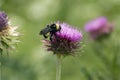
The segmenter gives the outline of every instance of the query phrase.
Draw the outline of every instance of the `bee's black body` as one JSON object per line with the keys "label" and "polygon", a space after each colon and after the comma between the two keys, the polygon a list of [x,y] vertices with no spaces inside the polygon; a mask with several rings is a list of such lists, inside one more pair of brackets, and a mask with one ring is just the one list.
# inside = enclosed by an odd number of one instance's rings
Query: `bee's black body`
{"label": "bee's black body", "polygon": [[[61,28],[59,24],[50,24],[52,25],[47,25],[47,27],[42,30],[41,30],[39,34],[44,36],[44,38],[46,38],[50,37],[51,42],[52,40],[52,36],[57,34],[56,33],[56,32],[61,30]],[[50,36],[47,35],[48,33],[49,35]]]}

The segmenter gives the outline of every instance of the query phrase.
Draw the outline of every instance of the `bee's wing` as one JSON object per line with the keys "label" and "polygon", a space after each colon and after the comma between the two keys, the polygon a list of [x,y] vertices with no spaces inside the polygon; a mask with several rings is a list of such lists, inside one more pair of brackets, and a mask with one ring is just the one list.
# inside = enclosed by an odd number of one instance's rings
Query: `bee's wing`
{"label": "bee's wing", "polygon": [[44,28],[46,29],[41,30],[39,34],[42,35],[46,34],[51,31],[51,28],[49,27]]}

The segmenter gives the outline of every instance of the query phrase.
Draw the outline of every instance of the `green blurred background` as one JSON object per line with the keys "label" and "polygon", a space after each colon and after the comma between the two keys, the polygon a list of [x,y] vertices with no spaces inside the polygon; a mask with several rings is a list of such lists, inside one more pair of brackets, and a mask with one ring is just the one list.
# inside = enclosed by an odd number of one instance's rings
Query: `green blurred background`
{"label": "green blurred background", "polygon": [[[13,50],[8,57],[5,53],[4,56],[3,78],[3,80],[55,80],[56,68],[56,57],[50,52],[48,52],[43,49],[41,41],[43,37],[38,35],[39,31],[43,28],[48,24],[52,22],[57,21],[65,22],[72,25],[79,27],[83,33],[84,34],[83,45],[86,45],[81,49],[80,56],[74,57],[67,57],[63,59],[62,64],[62,80],[120,80],[120,36],[119,38],[120,30],[120,0],[0,0],[0,11],[4,11],[8,14],[10,21],[11,21],[13,26],[19,26],[19,32],[20,32],[22,36],[20,38],[21,41],[14,52]],[[115,23],[115,27],[114,31],[109,38],[108,38],[101,42],[95,42],[88,40],[86,34],[84,31],[84,27],[85,23],[99,16],[106,16],[111,22]]]}

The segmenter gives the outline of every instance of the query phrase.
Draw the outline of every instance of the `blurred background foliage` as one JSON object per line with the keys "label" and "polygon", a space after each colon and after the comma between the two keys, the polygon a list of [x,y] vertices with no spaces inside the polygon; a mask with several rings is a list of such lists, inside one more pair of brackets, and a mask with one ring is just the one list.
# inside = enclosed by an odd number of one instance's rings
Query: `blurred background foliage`
{"label": "blurred background foliage", "polygon": [[[43,37],[38,35],[39,31],[48,24],[52,22],[60,20],[60,21],[65,22],[66,22],[75,26],[78,26],[84,34],[83,44],[86,46],[81,50],[84,52],[80,53],[80,56],[74,57],[67,57],[63,59],[62,68],[62,80],[120,80],[120,36],[119,38],[120,31],[120,27],[119,29],[120,23],[120,0],[0,0],[0,11],[5,11],[8,15],[11,21],[14,26],[19,26],[19,31],[20,31],[22,35],[20,38],[21,42],[18,46],[15,51],[12,51],[7,57],[7,54],[4,54],[4,60],[3,58],[4,63],[3,72],[3,80],[55,80],[56,66],[56,57],[51,54],[53,53],[49,52],[48,52],[43,49],[41,41]],[[85,23],[94,18],[100,16],[104,16],[108,17],[109,21],[114,22],[115,24],[115,29],[113,33],[112,33],[110,37],[100,42],[95,42],[89,39],[85,32],[84,31],[84,27]]]}

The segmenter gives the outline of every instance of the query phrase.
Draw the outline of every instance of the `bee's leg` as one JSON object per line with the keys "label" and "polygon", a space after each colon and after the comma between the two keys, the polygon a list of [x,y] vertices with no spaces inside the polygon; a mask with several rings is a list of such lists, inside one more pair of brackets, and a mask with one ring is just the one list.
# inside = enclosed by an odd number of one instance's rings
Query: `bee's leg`
{"label": "bee's leg", "polygon": [[53,33],[50,33],[50,41],[52,41],[52,39]]}
{"label": "bee's leg", "polygon": [[44,36],[43,34],[44,38],[48,38],[45,34]]}
{"label": "bee's leg", "polygon": [[55,32],[54,35],[57,41],[59,41],[58,38],[58,37]]}

